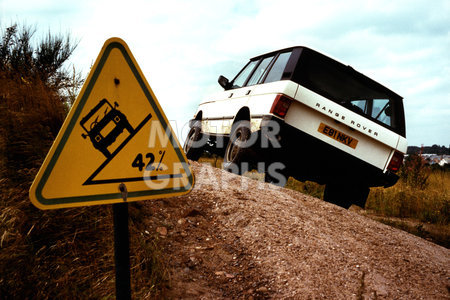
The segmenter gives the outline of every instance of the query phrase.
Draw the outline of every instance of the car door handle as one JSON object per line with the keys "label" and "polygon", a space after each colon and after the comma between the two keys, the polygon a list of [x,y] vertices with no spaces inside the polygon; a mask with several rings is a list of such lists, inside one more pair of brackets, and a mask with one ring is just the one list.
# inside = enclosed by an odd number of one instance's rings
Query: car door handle
{"label": "car door handle", "polygon": [[248,90],[246,93],[246,95],[249,95],[251,92],[251,90]]}
{"label": "car door handle", "polygon": [[227,97],[230,98],[233,96],[233,93],[229,93],[231,94]]}

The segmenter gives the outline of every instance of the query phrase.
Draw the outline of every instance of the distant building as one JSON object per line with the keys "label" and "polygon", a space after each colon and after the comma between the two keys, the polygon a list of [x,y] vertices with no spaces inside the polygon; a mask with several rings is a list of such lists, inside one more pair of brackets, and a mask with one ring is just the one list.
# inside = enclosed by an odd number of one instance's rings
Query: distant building
{"label": "distant building", "polygon": [[450,162],[450,157],[449,155],[445,155],[445,157],[444,157],[440,160],[438,164],[442,167],[444,167],[444,166],[449,164]]}
{"label": "distant building", "polygon": [[438,164],[439,166],[443,167],[446,165],[450,164],[450,155],[446,155],[428,154],[421,154],[421,155],[427,164],[432,165]]}

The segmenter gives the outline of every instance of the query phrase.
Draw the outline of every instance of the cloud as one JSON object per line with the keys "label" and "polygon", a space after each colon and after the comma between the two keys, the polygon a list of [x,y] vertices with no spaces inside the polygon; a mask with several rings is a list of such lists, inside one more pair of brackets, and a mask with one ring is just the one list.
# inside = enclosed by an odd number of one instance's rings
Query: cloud
{"label": "cloud", "polygon": [[[411,144],[430,143],[448,144],[449,123],[442,112],[448,111],[449,103],[450,62],[448,52],[450,48],[450,2],[445,0],[427,1],[362,1],[357,0],[337,1],[320,0],[316,1],[255,0],[249,1],[187,1],[177,0],[155,1],[138,0],[118,1],[34,1],[16,0],[1,3],[2,19],[23,19],[42,28],[71,33],[80,42],[72,60],[77,69],[87,73],[106,39],[112,36],[119,36],[127,42],[169,118],[185,122],[192,116],[199,102],[213,92],[221,90],[216,80],[221,73],[231,79],[251,57],[274,50],[295,45],[305,45],[336,58],[390,88],[405,98],[408,138]],[[429,133],[423,134],[428,127]]]}

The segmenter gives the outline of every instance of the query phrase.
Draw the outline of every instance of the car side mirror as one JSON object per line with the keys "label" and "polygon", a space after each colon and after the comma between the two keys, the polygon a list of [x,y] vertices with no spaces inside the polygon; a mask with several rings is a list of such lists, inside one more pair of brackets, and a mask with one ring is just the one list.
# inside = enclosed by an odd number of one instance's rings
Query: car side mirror
{"label": "car side mirror", "polygon": [[218,83],[226,90],[230,89],[231,87],[229,80],[225,77],[221,75],[220,75],[218,79]]}

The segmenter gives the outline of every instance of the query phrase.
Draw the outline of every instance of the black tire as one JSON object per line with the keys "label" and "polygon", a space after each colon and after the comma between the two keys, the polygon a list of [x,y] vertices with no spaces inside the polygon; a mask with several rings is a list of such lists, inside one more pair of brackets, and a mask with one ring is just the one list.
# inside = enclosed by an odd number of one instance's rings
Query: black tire
{"label": "black tire", "polygon": [[330,183],[326,185],[324,193],[324,200],[347,209],[353,204],[357,205],[364,208],[370,190],[367,186],[361,185],[348,185],[342,184]]}
{"label": "black tire", "polygon": [[202,137],[200,121],[196,121],[190,130],[184,144],[183,149],[185,153],[187,158],[191,160],[196,161],[200,158],[203,153],[203,148],[199,143],[200,140],[201,142]]}
{"label": "black tire", "polygon": [[223,167],[226,171],[240,175],[249,169],[242,166],[246,161],[246,155],[248,152],[248,143],[251,134],[250,125],[250,121],[240,121],[233,125],[233,127],[228,144],[225,150],[224,156]]}

